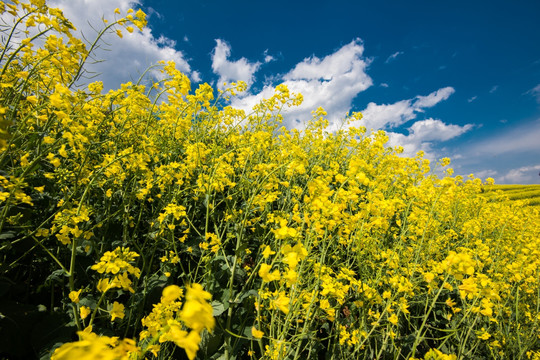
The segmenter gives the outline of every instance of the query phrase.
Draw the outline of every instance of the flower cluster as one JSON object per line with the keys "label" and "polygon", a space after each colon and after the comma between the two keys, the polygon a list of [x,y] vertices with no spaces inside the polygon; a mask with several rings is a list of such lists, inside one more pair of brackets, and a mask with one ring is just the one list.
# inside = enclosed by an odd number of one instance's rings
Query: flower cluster
{"label": "flower cluster", "polygon": [[[174,343],[185,350],[189,359],[193,360],[199,348],[199,344],[201,340],[201,334],[204,329],[211,331],[214,327],[215,321],[212,315],[212,307],[207,301],[211,299],[211,295],[207,292],[203,290],[201,285],[197,284],[193,284],[192,286],[188,286],[185,295],[185,301],[182,305],[183,290],[176,285],[172,285],[165,288],[160,303],[155,305],[152,311],[149,315],[142,319],[142,323],[145,328],[140,334],[140,341],[149,340],[147,347],[157,356],[161,346],[154,344],[156,340],[160,343],[169,341]],[[189,331],[185,330],[186,327],[192,330]]]}
{"label": "flower cluster", "polygon": [[105,277],[100,280],[96,288],[101,292],[104,293],[110,289],[117,287],[134,293],[135,292],[131,285],[132,283],[128,276],[131,275],[139,278],[141,273],[140,269],[130,264],[130,262],[134,261],[139,255],[128,248],[118,248],[113,251],[108,251],[104,253],[99,262],[90,268],[101,274],[108,274],[112,275],[112,278]]}

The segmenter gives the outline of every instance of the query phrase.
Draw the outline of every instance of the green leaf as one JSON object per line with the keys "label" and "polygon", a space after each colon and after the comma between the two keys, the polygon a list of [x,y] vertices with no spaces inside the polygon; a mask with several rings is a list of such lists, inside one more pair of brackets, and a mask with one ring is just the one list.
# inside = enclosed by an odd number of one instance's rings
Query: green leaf
{"label": "green leaf", "polygon": [[224,304],[216,300],[214,300],[213,302],[212,300],[213,316],[215,317],[219,316],[229,308],[229,304],[228,303]]}
{"label": "green leaf", "polygon": [[0,234],[0,240],[5,240],[14,238],[16,235],[16,233],[12,231],[8,231]]}

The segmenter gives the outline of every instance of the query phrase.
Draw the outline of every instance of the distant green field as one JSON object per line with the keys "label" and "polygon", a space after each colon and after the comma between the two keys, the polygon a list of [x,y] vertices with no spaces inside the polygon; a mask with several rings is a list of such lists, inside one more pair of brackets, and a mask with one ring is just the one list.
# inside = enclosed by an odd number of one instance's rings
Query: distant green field
{"label": "distant green field", "polygon": [[524,200],[528,206],[532,206],[540,208],[540,185],[492,185],[484,187],[484,195],[491,199],[500,201],[509,202],[520,200]]}

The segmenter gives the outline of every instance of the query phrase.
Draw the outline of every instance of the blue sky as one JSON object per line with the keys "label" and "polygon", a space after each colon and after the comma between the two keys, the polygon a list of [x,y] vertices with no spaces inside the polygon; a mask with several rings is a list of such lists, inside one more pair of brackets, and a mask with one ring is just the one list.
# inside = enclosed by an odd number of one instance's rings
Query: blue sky
{"label": "blue sky", "polygon": [[303,92],[305,102],[300,108],[285,114],[286,126],[301,128],[317,105],[324,107],[336,129],[346,111],[361,111],[365,115],[360,125],[387,131],[392,145],[402,145],[410,156],[422,149],[431,160],[449,156],[457,174],[496,178],[496,183],[540,183],[540,14],[540,2],[536,1],[406,1],[242,1],[93,0],[53,0],[51,4],[64,8],[66,14],[82,32],[89,32],[88,22],[96,24],[101,16],[111,19],[114,8],[140,7],[148,13],[149,27],[143,34],[127,34],[122,40],[110,38],[110,48],[102,56],[109,61],[94,66],[108,86],[112,87],[136,77],[144,68],[160,59],[173,60],[195,82],[208,82],[217,87],[223,81],[245,80],[249,85],[248,92],[232,103],[236,106],[248,108],[261,98],[270,95],[272,87],[284,81],[291,90]]}

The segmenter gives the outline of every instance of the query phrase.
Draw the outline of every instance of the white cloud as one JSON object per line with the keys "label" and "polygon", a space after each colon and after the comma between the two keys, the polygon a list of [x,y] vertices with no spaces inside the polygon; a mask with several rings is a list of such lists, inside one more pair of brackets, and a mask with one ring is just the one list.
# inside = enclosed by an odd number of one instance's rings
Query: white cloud
{"label": "white cloud", "polygon": [[149,6],[146,7],[147,15],[150,17],[156,16],[159,20],[163,19],[163,15],[155,10],[155,9]]}
{"label": "white cloud", "polygon": [[442,101],[447,99],[455,92],[454,88],[450,87],[446,87],[438,90],[426,96],[417,96],[415,101],[414,106],[418,111],[422,111],[420,109],[428,107],[432,107]]}
{"label": "white cloud", "polygon": [[489,177],[493,178],[497,176],[498,172],[496,170],[488,169],[486,170],[476,171],[474,174],[476,178],[480,178],[480,179],[484,180]]}
{"label": "white cloud", "polygon": [[380,86],[386,88],[388,88],[390,86],[386,83],[381,83]]}
{"label": "white cloud", "polygon": [[[178,69],[186,74],[194,81],[200,81],[199,73],[192,70],[183,53],[174,48],[175,42],[163,36],[156,37],[149,28],[145,28],[143,33],[136,31],[131,34],[123,30],[123,40],[113,33],[106,34],[103,38],[102,47],[98,48],[94,56],[96,60],[106,60],[101,62],[88,64],[87,69],[91,74],[99,74],[99,80],[103,81],[106,89],[116,88],[122,83],[138,79],[141,74],[150,66],[162,60],[175,62]],[[135,9],[141,5],[141,0],[130,1],[126,0],[51,0],[49,4],[52,7],[57,7],[62,9],[65,15],[86,38],[92,40],[97,34],[94,29],[100,29],[104,27],[102,18],[112,21],[115,16],[114,12],[115,8],[119,8],[123,16],[130,7]]]}
{"label": "white cloud", "polygon": [[391,55],[386,59],[385,63],[388,63],[394,60],[400,55],[404,54],[404,52],[397,51],[399,52],[396,52]]}
{"label": "white cloud", "polygon": [[[301,106],[283,110],[284,125],[290,128],[300,128],[312,118],[311,112],[320,106],[327,110],[329,122],[339,122],[351,108],[353,99],[362,91],[372,85],[372,80],[365,72],[370,61],[362,57],[364,49],[360,39],[356,39],[342,47],[335,52],[321,59],[315,56],[305,59],[284,75],[277,79],[288,86],[289,90],[294,93],[301,93],[304,97],[304,102]],[[260,93],[234,99],[231,105],[248,111],[262,99],[271,97],[274,92],[273,85],[266,85]]]}
{"label": "white cloud", "polygon": [[423,109],[435,106],[438,103],[449,98],[448,97],[455,92],[452,87],[445,87],[433,92],[426,96],[418,96],[412,99],[402,100],[392,104],[377,104],[372,102],[367,105],[366,109],[361,111],[364,116],[361,124],[368,129],[380,129],[397,127],[411,120],[416,118],[418,112],[423,112]]}
{"label": "white cloud", "polygon": [[416,117],[415,109],[411,104],[413,100],[402,100],[392,104],[383,104],[379,105],[373,102],[370,102],[365,109],[361,111],[363,117],[361,125],[366,126],[367,130],[371,129],[378,130],[376,129],[390,128],[398,126]]}
{"label": "white cloud", "polygon": [[474,96],[470,98],[466,101],[468,101],[470,103],[476,100],[477,98],[477,96]]}
{"label": "white cloud", "polygon": [[264,51],[264,63],[268,63],[272,61],[277,60],[273,56],[268,54],[268,49]]}
{"label": "white cloud", "polygon": [[538,85],[525,93],[530,94],[535,97],[537,102],[540,104],[540,84],[538,84]]}
{"label": "white cloud", "polygon": [[394,146],[401,145],[404,149],[404,155],[409,156],[414,156],[418,151],[422,150],[426,153],[426,157],[433,159],[438,155],[432,151],[432,146],[434,142],[443,142],[459,136],[473,128],[473,125],[469,124],[462,126],[450,124],[445,124],[440,120],[431,118],[414,122],[409,129],[409,134],[407,135],[391,132],[387,133],[389,137],[389,145]]}
{"label": "white cloud", "polygon": [[489,93],[493,93],[500,87],[497,85],[493,86],[489,91]]}
{"label": "white cloud", "polygon": [[526,184],[538,183],[540,167],[540,164],[537,165],[534,165],[521,167],[516,169],[512,169],[508,171],[505,175],[499,178],[500,183]]}
{"label": "white cloud", "polygon": [[432,118],[415,122],[409,129],[410,133],[410,137],[424,141],[446,141],[458,136],[473,128],[473,124],[467,124],[463,126],[449,124],[445,124],[440,120]]}
{"label": "white cloud", "polygon": [[218,88],[223,88],[223,82],[243,81],[247,83],[248,87],[253,83],[255,73],[259,68],[261,64],[258,62],[254,63],[250,63],[246,58],[242,58],[236,61],[230,61],[229,58],[231,54],[231,47],[224,41],[216,38],[216,45],[212,54],[212,68],[215,74],[219,75]]}

